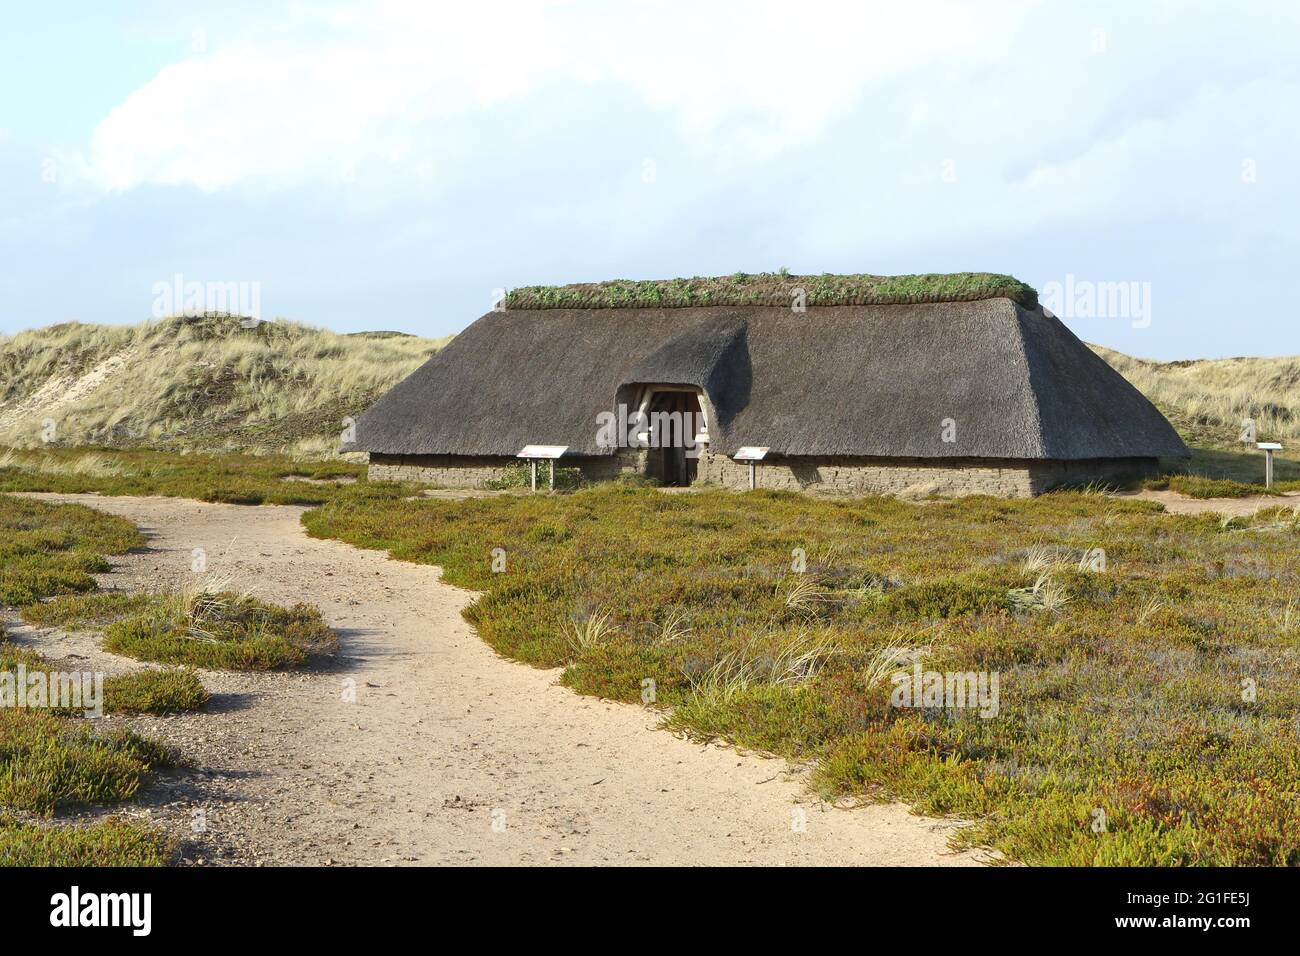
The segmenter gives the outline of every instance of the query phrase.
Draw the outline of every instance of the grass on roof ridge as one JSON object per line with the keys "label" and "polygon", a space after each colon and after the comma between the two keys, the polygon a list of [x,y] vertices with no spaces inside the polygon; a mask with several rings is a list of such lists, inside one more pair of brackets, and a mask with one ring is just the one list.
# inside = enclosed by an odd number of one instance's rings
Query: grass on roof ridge
{"label": "grass on roof ridge", "polygon": [[1038,305],[1036,290],[1011,276],[977,272],[883,276],[860,274],[795,276],[782,272],[657,280],[618,280],[557,286],[526,286],[509,291],[504,302],[507,309],[679,308],[721,306],[790,306],[802,289],[806,306],[834,306],[930,303],[1009,298],[1032,310]]}

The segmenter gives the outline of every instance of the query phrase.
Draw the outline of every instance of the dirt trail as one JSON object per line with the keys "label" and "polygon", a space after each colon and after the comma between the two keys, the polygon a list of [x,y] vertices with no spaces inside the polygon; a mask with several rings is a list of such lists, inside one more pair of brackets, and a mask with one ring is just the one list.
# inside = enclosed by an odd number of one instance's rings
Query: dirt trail
{"label": "dirt trail", "polygon": [[[342,635],[341,661],[330,670],[296,674],[201,674],[215,699],[206,714],[130,720],[131,725],[179,744],[200,769],[168,773],[152,787],[138,810],[186,838],[186,859],[208,863],[471,864],[976,864],[985,856],[946,850],[951,823],[913,816],[900,804],[838,809],[812,798],[792,766],[719,746],[699,746],[653,728],[657,717],[646,709],[581,697],[557,685],[558,671],[537,670],[499,658],[459,615],[476,595],[441,583],[437,568],[388,560],[385,554],[307,538],[299,522],[303,508],[217,505],[174,499],[40,494],[46,500],[80,502],[135,521],[149,537],[150,550],[118,558],[103,587],[133,589],[184,580],[195,548],[207,550],[210,571],[270,601],[315,603]],[[102,653],[94,636],[15,628],[15,636],[54,658],[77,654],[67,665],[116,672],[141,665]],[[195,810],[206,814],[206,832],[190,834]],[[347,680],[355,681],[356,702],[343,700]]]}
{"label": "dirt trail", "polygon": [[1291,492],[1278,496],[1255,495],[1239,498],[1222,498],[1198,499],[1171,491],[1144,490],[1137,492],[1118,493],[1115,497],[1154,501],[1163,504],[1167,512],[1173,514],[1199,514],[1211,512],[1227,517],[1249,516],[1265,508],[1281,506],[1290,508],[1300,506],[1300,493]]}

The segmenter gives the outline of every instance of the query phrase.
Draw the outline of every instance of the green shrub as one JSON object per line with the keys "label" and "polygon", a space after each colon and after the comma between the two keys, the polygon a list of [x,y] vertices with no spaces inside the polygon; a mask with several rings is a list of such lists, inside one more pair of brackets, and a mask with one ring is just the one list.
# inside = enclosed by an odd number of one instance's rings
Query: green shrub
{"label": "green shrub", "polygon": [[337,651],[337,635],[330,629],[316,608],[301,604],[286,609],[227,591],[214,594],[156,596],[152,607],[108,625],[104,633],[104,649],[141,660],[214,669],[241,670],[267,670],[304,663],[309,657],[331,655]]}
{"label": "green shrub", "polygon": [[144,593],[129,594],[120,592],[97,593],[64,595],[41,603],[30,604],[20,609],[23,619],[34,626],[46,628],[61,628],[69,630],[101,627],[114,621],[140,612],[154,605],[157,599],[155,595]]}
{"label": "green shrub", "polygon": [[96,585],[92,575],[110,569],[102,555],[121,553],[144,544],[144,539],[130,522],[78,505],[57,505],[0,494],[0,605],[19,606],[57,594],[95,590]]}
{"label": "green shrub", "polygon": [[49,815],[57,809],[82,805],[111,803],[133,798],[147,774],[155,769],[175,766],[176,757],[170,749],[127,731],[96,733],[86,725],[45,712],[0,708],[0,807]]}
{"label": "green shrub", "polygon": [[[508,467],[500,478],[492,479],[485,484],[489,490],[505,490],[525,488],[531,488],[531,465],[525,462]],[[555,471],[555,491],[570,491],[581,487],[586,483],[581,468],[556,466]],[[550,490],[549,463],[539,462],[537,484],[539,491]]]}
{"label": "green shrub", "polygon": [[175,852],[172,842],[159,828],[115,817],[93,823],[62,826],[17,820],[11,817],[0,816],[0,867],[152,867],[168,865]]}
{"label": "green shrub", "polygon": [[143,670],[107,678],[104,685],[105,711],[115,714],[151,714],[160,715],[189,712],[201,709],[209,699],[209,695],[196,674],[189,670],[177,668]]}

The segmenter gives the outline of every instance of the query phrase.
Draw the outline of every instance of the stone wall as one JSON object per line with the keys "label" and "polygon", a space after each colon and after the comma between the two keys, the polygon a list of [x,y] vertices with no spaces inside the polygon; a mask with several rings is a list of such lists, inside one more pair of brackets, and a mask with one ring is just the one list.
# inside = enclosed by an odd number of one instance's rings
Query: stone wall
{"label": "stone wall", "polygon": [[[1157,463],[1155,459],[1104,459],[1072,462],[983,459],[833,458],[771,459],[757,464],[756,487],[844,494],[890,494],[922,497],[932,495],[951,497],[978,494],[1006,497],[1023,497],[1038,494],[1060,485],[1105,481],[1136,474],[1155,474]],[[748,489],[750,480],[749,464],[706,452],[700,458],[697,481],[735,489]]]}
{"label": "stone wall", "polygon": [[451,488],[485,488],[490,481],[502,479],[508,469],[518,464],[515,459],[503,457],[438,456],[426,455],[396,455],[371,453],[369,457],[368,477],[374,481],[410,481]]}
{"label": "stone wall", "polygon": [[[1079,461],[1033,461],[986,459],[831,458],[774,458],[757,465],[757,487],[849,495],[890,494],[918,497],[982,494],[1004,497],[1023,497],[1038,494],[1064,484],[1103,482],[1137,474],[1155,474],[1158,462],[1153,458],[1102,459]],[[452,488],[484,488],[520,463],[512,457],[408,456],[371,454],[369,472],[371,480],[405,480]],[[609,480],[620,474],[641,474],[646,468],[646,452],[629,450],[610,456],[564,459],[561,467],[579,467],[588,481]],[[749,487],[749,464],[704,451],[699,457],[696,483],[741,490]],[[547,464],[539,463],[539,485],[546,484]]]}
{"label": "stone wall", "polygon": [[[1034,494],[1029,467],[1023,463],[976,461],[950,463],[924,459],[816,458],[783,459],[776,458],[757,463],[755,476],[757,488],[845,494],[944,495],[988,494],[1009,498]],[[748,489],[750,480],[749,464],[706,452],[700,459],[698,481],[735,489]]]}
{"label": "stone wall", "polygon": [[[508,472],[523,463],[517,458],[505,456],[397,455],[371,453],[369,457],[369,476],[371,480],[411,481],[446,488],[486,488],[505,477]],[[589,481],[607,480],[624,471],[636,471],[638,461],[617,456],[564,458],[557,465],[564,468],[578,467]],[[541,461],[538,466],[539,488],[548,482],[549,462]]]}

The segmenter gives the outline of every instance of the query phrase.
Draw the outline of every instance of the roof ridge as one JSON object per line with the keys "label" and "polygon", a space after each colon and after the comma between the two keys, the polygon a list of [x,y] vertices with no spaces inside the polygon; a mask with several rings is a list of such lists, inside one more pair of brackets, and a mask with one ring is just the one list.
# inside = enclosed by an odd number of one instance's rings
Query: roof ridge
{"label": "roof ridge", "polygon": [[794,275],[783,272],[653,280],[619,280],[551,286],[527,286],[513,289],[505,296],[504,307],[509,310],[724,307],[857,306],[962,302],[1007,298],[1031,310],[1039,305],[1035,289],[1009,275],[977,272],[886,276],[867,274]]}

